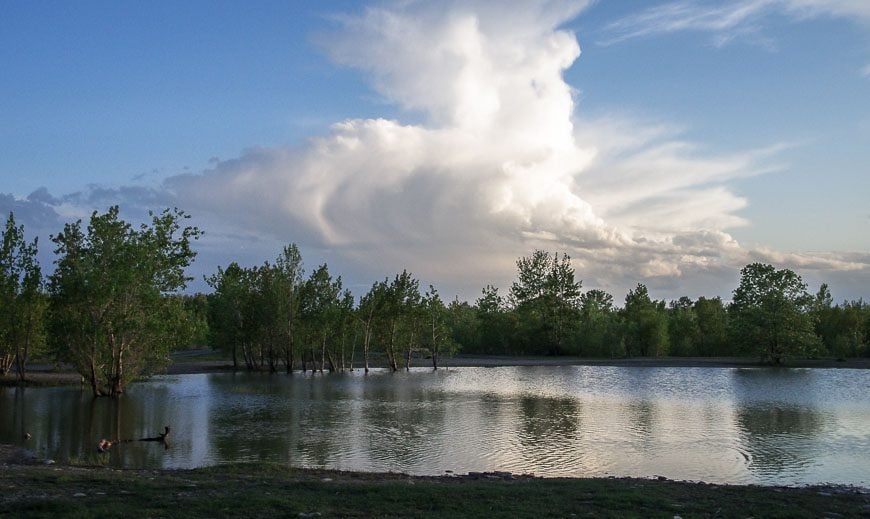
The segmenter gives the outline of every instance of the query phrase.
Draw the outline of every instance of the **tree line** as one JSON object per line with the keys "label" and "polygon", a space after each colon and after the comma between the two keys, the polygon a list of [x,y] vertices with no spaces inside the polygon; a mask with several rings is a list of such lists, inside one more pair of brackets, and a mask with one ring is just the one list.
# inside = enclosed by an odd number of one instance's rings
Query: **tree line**
{"label": "tree line", "polygon": [[870,355],[870,305],[860,300],[835,305],[829,287],[824,283],[815,294],[809,293],[807,285],[795,272],[760,263],[747,264],[740,272],[740,281],[729,304],[718,297],[681,298],[670,301],[652,299],[645,284],[639,284],[627,292],[622,307],[615,307],[613,295],[598,289],[583,291],[567,256],[537,251],[517,261],[517,278],[506,296],[501,296],[496,287],[486,286],[473,306],[467,305],[468,327],[453,330],[466,353],[529,355],[574,355],[586,357],[713,356],[757,356],[778,365],[790,356],[847,358]]}
{"label": "tree line", "polygon": [[189,216],[177,209],[151,215],[151,222],[136,227],[120,219],[117,205],[105,213],[93,212],[86,228],[78,220],[51,237],[56,255],[53,274],[44,277],[36,257],[38,241],[28,242],[11,212],[3,230],[0,262],[0,374],[14,370],[24,382],[28,362],[35,357],[68,363],[80,373],[95,395],[119,396],[130,381],[166,367],[171,351],[205,343],[231,357],[235,368],[268,371],[342,371],[357,366],[368,372],[373,361],[394,370],[406,369],[423,357],[437,369],[440,356],[456,353],[515,355],[565,355],[612,358],[638,356],[758,356],[778,365],[789,356],[831,356],[840,358],[870,355],[870,306],[861,300],[836,305],[826,284],[813,295],[794,271],[756,262],[743,268],[729,304],[718,297],[654,301],[643,283],[630,290],[619,308],[610,293],[597,289],[583,291],[568,255],[538,250],[517,260],[517,277],[505,295],[488,285],[474,303],[455,299],[446,304],[434,286],[424,289],[408,270],[376,282],[357,299],[323,263],[307,274],[297,245],[287,245],[274,261],[247,268],[233,262],[205,278],[212,291],[208,294],[184,295],[188,278],[184,271],[196,257],[190,243],[202,234],[196,227],[183,225]]}

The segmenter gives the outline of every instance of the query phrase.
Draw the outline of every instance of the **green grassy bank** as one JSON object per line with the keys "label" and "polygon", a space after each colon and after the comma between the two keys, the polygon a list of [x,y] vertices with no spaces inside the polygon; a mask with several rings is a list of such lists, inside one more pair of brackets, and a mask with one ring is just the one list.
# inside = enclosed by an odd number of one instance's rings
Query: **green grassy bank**
{"label": "green grassy bank", "polygon": [[638,479],[551,479],[487,475],[429,478],[390,474],[378,474],[292,469],[278,464],[244,464],[185,471],[147,471],[41,465],[0,465],[0,517],[394,517],[685,517],[870,517],[870,495],[857,489],[832,487],[786,488],[714,485]]}

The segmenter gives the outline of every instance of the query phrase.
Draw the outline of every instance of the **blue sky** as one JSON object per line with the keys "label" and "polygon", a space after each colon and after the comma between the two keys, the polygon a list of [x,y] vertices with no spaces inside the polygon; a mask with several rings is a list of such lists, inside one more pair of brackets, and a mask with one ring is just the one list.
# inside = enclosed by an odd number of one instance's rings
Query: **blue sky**
{"label": "blue sky", "polygon": [[870,287],[870,2],[855,0],[769,0],[625,2],[316,2],[312,8],[300,2],[0,2],[0,205],[40,238],[44,261],[51,261],[49,235],[67,221],[119,202],[130,220],[170,205],[185,208],[206,231],[193,274],[198,278],[235,259],[249,264],[275,258],[283,243],[298,242],[310,268],[325,260],[357,291],[405,267],[449,296],[473,299],[486,283],[508,288],[516,258],[538,248],[571,253],[585,288],[606,288],[619,300],[635,282],[646,282],[656,298],[731,294],[741,265],[760,260],[795,269],[814,287],[829,281],[837,299],[868,296]]}

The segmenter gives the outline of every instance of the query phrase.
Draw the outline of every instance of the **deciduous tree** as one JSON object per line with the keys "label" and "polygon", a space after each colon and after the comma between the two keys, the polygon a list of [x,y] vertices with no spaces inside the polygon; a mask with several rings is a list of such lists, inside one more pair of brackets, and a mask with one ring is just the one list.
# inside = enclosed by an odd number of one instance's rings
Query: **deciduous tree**
{"label": "deciduous tree", "polygon": [[114,205],[105,214],[93,213],[85,234],[79,221],[66,225],[61,233],[51,238],[57,246],[56,268],[49,281],[55,338],[64,359],[70,362],[89,383],[95,396],[106,395],[119,396],[130,381],[166,363],[173,330],[169,323],[176,321],[167,317],[179,306],[168,304],[164,296],[182,290],[189,279],[184,272],[196,256],[189,244],[201,234],[196,227],[181,225],[188,216],[176,209],[153,216],[150,224],[142,224],[138,229],[119,218],[119,209]]}
{"label": "deciduous tree", "polygon": [[770,264],[752,263],[742,269],[739,285],[734,291],[733,301],[729,308],[734,339],[760,354],[774,364],[781,364],[786,356],[810,352],[819,344],[814,332],[812,315],[809,313],[813,300],[806,290],[806,285],[798,275],[789,269],[777,269]]}

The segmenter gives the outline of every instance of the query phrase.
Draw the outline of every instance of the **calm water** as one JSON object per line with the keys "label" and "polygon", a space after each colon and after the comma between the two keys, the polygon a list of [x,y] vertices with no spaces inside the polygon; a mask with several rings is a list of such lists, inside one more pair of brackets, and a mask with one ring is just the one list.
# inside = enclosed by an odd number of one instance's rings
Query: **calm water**
{"label": "calm water", "polygon": [[173,427],[169,449],[157,443],[129,443],[114,447],[106,460],[114,466],[189,468],[235,461],[264,460],[286,462],[294,466],[433,474],[498,470],[551,476],[662,475],[670,478],[732,483],[801,484],[828,482],[870,486],[870,372],[862,370],[629,368],[597,367],[564,367],[453,368],[436,372],[422,369],[413,372],[328,375],[219,374],[168,376],[133,386],[122,400],[95,399],[75,388],[0,389],[0,442],[21,444],[24,431],[33,434],[27,445],[42,458],[96,460],[95,445],[100,438],[137,438],[156,435],[167,424]]}

